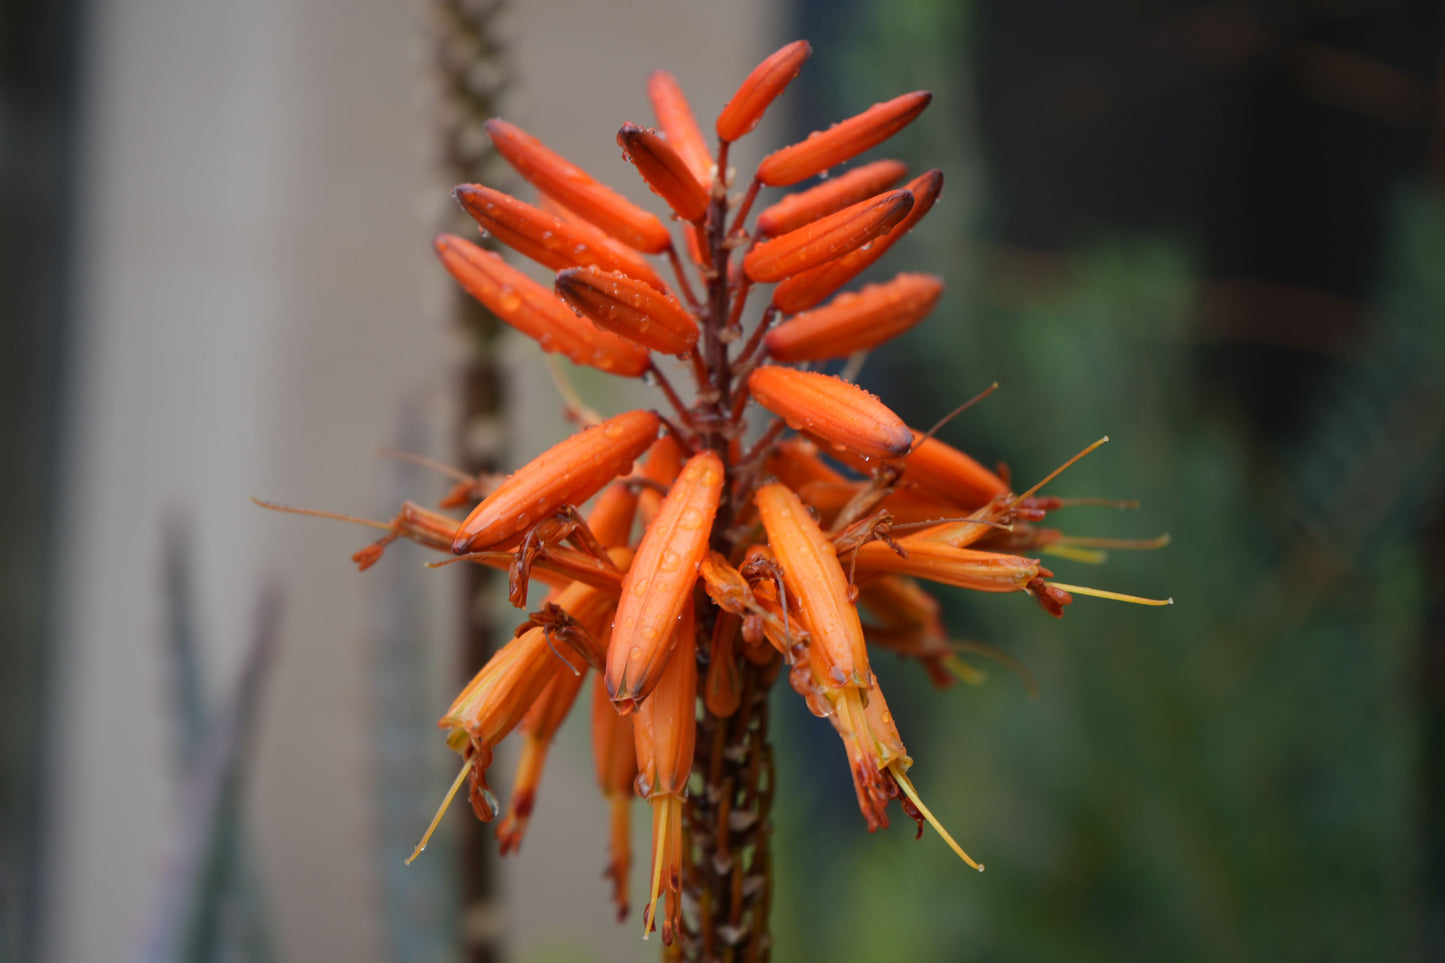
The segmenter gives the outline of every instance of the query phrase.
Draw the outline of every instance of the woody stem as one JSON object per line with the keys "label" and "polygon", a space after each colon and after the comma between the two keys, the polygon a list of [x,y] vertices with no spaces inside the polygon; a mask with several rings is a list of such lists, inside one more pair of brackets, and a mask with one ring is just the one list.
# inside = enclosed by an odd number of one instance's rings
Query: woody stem
{"label": "woody stem", "polygon": [[768,920],[772,891],[769,812],[774,788],[774,770],[767,735],[767,694],[778,664],[762,668],[745,662],[742,672],[742,698],[734,715],[721,717],[705,711],[699,723],[693,775],[700,778],[700,790],[688,798],[685,818],[691,857],[684,871],[683,885],[697,911],[696,927],[690,927],[680,952],[683,960],[731,963],[752,963],[769,959],[771,942]]}
{"label": "woody stem", "polygon": [[[698,725],[692,785],[684,810],[687,841],[683,883],[696,918],[684,923],[685,939],[673,948],[679,960],[755,963],[769,958],[768,913],[771,897],[768,812],[774,785],[771,752],[767,739],[767,694],[778,664],[760,668],[740,658],[741,695],[734,713],[719,717],[704,706]],[[707,218],[706,241],[713,271],[708,279],[701,343],[703,383],[694,419],[700,431],[702,445],[717,452],[726,467],[728,492],[738,483],[738,467],[729,456],[730,440],[742,433],[741,412],[735,412],[732,363],[728,345],[737,332],[728,330],[735,299],[741,294],[730,284],[726,185],[727,143],[721,144],[718,153],[718,174]],[[740,546],[733,544],[734,507],[744,499],[744,492],[723,499],[714,524],[711,548],[732,559]],[[699,645],[699,679],[707,678],[711,647]],[[699,627],[700,638],[711,637],[714,609]]]}

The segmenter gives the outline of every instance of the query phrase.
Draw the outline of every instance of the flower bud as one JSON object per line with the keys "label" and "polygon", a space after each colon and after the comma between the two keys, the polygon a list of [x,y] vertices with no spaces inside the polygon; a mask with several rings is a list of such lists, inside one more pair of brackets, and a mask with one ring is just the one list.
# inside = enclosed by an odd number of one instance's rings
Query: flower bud
{"label": "flower bud", "polygon": [[845,161],[891,137],[914,119],[931,102],[932,94],[926,91],[916,91],[873,106],[859,114],[835,124],[826,130],[812,133],[806,140],[773,152],[760,163],[756,174],[758,182],[770,186],[789,186]]}
{"label": "flower bud", "polygon": [[522,177],[610,235],[643,252],[652,254],[661,253],[672,243],[666,228],[656,216],[638,207],[607,187],[599,183],[583,170],[549,149],[534,137],[509,122],[495,118],[486,122],[485,127],[497,150]]}
{"label": "flower bud", "polygon": [[650,363],[647,352],[640,347],[580,319],[551,291],[505,263],[499,256],[454,235],[443,234],[434,239],[434,247],[444,266],[465,290],[501,320],[539,343],[544,351],[561,353],[574,363],[629,377],[640,376]]}
{"label": "flower bud", "polygon": [[743,270],[751,281],[763,283],[776,282],[827,263],[864,246],[890,231],[903,220],[914,205],[913,195],[906,190],[896,190],[865,200],[754,247],[743,259]]}
{"label": "flower bud", "polygon": [[564,505],[583,503],[614,478],[628,470],[632,462],[651,445],[661,424],[656,414],[646,411],[627,412],[569,437],[508,477],[493,493],[476,506],[458,530],[451,548],[456,555],[490,548],[518,534]]}
{"label": "flower bud", "polygon": [[896,160],[882,160],[863,165],[823,181],[809,189],[787,195],[758,215],[756,225],[758,234],[765,237],[781,235],[886,190],[903,177],[907,169],[905,164]]}
{"label": "flower bud", "polygon": [[895,459],[907,454],[912,441],[912,434],[902,420],[874,396],[855,385],[829,375],[766,364],[754,370],[748,380],[749,389],[759,404],[785,420],[791,427],[808,432],[838,450],[848,449],[867,459]]}
{"label": "flower bud", "polygon": [[691,351],[699,336],[697,324],[692,315],[675,299],[639,281],[617,274],[607,273],[594,268],[571,268],[558,273],[554,284],[557,294],[600,328],[613,332],[638,345],[669,354],[683,354]]}
{"label": "flower bud", "polygon": [[729,142],[737,140],[755,128],[769,105],[798,74],[802,65],[811,55],[811,46],[805,41],[796,41],[786,45],[768,57],[752,71],[726,105],[716,121],[716,132],[721,140]]}

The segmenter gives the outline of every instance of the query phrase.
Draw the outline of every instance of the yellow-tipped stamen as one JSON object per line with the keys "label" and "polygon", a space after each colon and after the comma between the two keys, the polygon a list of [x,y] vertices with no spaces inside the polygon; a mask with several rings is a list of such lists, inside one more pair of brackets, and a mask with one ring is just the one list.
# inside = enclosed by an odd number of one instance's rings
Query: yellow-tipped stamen
{"label": "yellow-tipped stamen", "polygon": [[443,475],[459,482],[474,482],[476,477],[458,468],[420,454],[388,447],[378,447],[375,452],[378,456],[419,466]]}
{"label": "yellow-tipped stamen", "polygon": [[586,428],[601,424],[603,420],[599,413],[585,404],[563,370],[559,361],[555,355],[548,353],[544,357],[549,375],[569,414],[576,419],[579,427]]}
{"label": "yellow-tipped stamen", "polygon": [[673,797],[665,796],[653,801],[656,822],[653,835],[654,863],[648,904],[643,915],[644,930],[643,937],[645,941],[654,927],[656,909],[661,891],[661,878],[666,845],[668,816],[671,808],[670,803]]}
{"label": "yellow-tipped stamen", "polygon": [[357,524],[387,532],[391,532],[394,527],[390,524],[363,517],[314,509],[300,508],[267,501],[252,496],[250,500],[260,507],[270,510],[285,513],[323,518]]}
{"label": "yellow-tipped stamen", "polygon": [[1173,598],[1159,599],[1148,598],[1094,588],[1072,585],[1049,580],[1048,585],[1071,593],[1150,606],[1165,606],[1174,604]]}
{"label": "yellow-tipped stamen", "polygon": [[1078,461],[1110,440],[1108,436],[1104,436],[1073,456],[1033,486],[1021,494],[1014,497],[1009,504],[1010,508],[1036,493],[1045,485],[1057,477]]}
{"label": "yellow-tipped stamen", "polygon": [[423,835],[411,854],[405,861],[405,865],[410,865],[425,849],[431,837],[465,780],[471,765],[471,760],[466,760]]}
{"label": "yellow-tipped stamen", "polygon": [[980,872],[984,872],[985,866],[977,862],[968,855],[941,824],[922,801],[911,782],[903,771],[899,763],[893,762],[887,767],[896,782],[918,810],[959,857],[966,863]]}
{"label": "yellow-tipped stamen", "polygon": [[1057,544],[1090,548],[1132,550],[1157,550],[1170,544],[1171,537],[1167,532],[1151,539],[1123,539],[1102,537],[1070,536],[1066,535],[1059,538]]}
{"label": "yellow-tipped stamen", "polygon": [[1083,563],[1090,564],[1104,564],[1108,558],[1107,553],[1103,551],[1073,546],[1061,543],[1050,544],[1039,548],[1040,553]]}

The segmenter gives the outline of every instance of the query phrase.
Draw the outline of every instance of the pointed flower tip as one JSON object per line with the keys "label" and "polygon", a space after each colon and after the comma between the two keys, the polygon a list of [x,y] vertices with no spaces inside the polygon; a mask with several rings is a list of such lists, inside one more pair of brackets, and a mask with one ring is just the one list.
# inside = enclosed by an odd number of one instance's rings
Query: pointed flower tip
{"label": "pointed flower tip", "polygon": [[624,124],[617,134],[617,144],[624,149],[624,157],[635,166],[653,192],[660,196],[682,220],[698,223],[705,218],[710,198],[709,193],[693,172],[685,158],[665,140],[654,132],[632,124]]}
{"label": "pointed flower tip", "polygon": [[907,173],[906,164],[896,160],[881,160],[854,168],[838,176],[830,178],[806,190],[788,194],[758,215],[755,226],[761,236],[778,236],[879,193],[891,187]]}
{"label": "pointed flower tip", "polygon": [[893,411],[864,389],[830,375],[765,364],[757,369],[748,378],[749,388],[757,402],[795,428],[806,431],[838,449],[852,451],[866,459],[895,459],[907,454],[912,444],[912,432]]}

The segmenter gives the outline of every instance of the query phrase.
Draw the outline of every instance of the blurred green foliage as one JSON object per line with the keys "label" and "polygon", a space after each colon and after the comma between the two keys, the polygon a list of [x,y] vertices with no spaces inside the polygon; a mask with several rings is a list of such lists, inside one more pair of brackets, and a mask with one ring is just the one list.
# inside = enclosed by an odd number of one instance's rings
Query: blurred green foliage
{"label": "blurred green foliage", "polygon": [[941,166],[948,179],[942,206],[880,265],[880,274],[927,269],[950,281],[945,301],[926,324],[871,357],[862,377],[911,423],[925,425],[995,379],[1002,388],[942,433],[986,462],[1004,459],[1025,486],[1102,434],[1113,439],[1049,487],[1049,493],[1142,499],[1138,513],[1079,506],[1050,517],[1068,533],[1136,538],[1169,531],[1173,544],[1155,553],[1114,552],[1102,567],[1047,558],[1060,580],[1176,599],[1174,608],[1154,610],[1081,597],[1055,622],[1024,597],[941,591],[957,636],[993,643],[1025,663],[1042,687],[1036,702],[998,666],[984,686],[932,690],[918,669],[880,658],[877,670],[915,762],[913,777],[926,802],[988,871],[975,877],[928,831],[919,845],[901,812],[890,830],[870,837],[855,810],[843,753],[826,721],[811,719],[787,690],[776,695],[778,753],[776,959],[1341,960],[1424,957],[1425,706],[1418,683],[1428,601],[1439,580],[1424,567],[1422,521],[1439,512],[1445,421],[1445,205],[1422,188],[1403,195],[1389,212],[1385,268],[1367,306],[1368,324],[1314,382],[1307,417],[1282,440],[1260,427],[1268,418],[1209,379],[1209,346],[1196,321],[1209,284],[1194,237],[1111,229],[1063,250],[1009,250],[986,242],[988,183],[968,145],[968,6],[914,2],[858,6],[848,15],[805,24],[816,49],[812,128],[903,89],[957,83],[896,152],[918,168]]}

